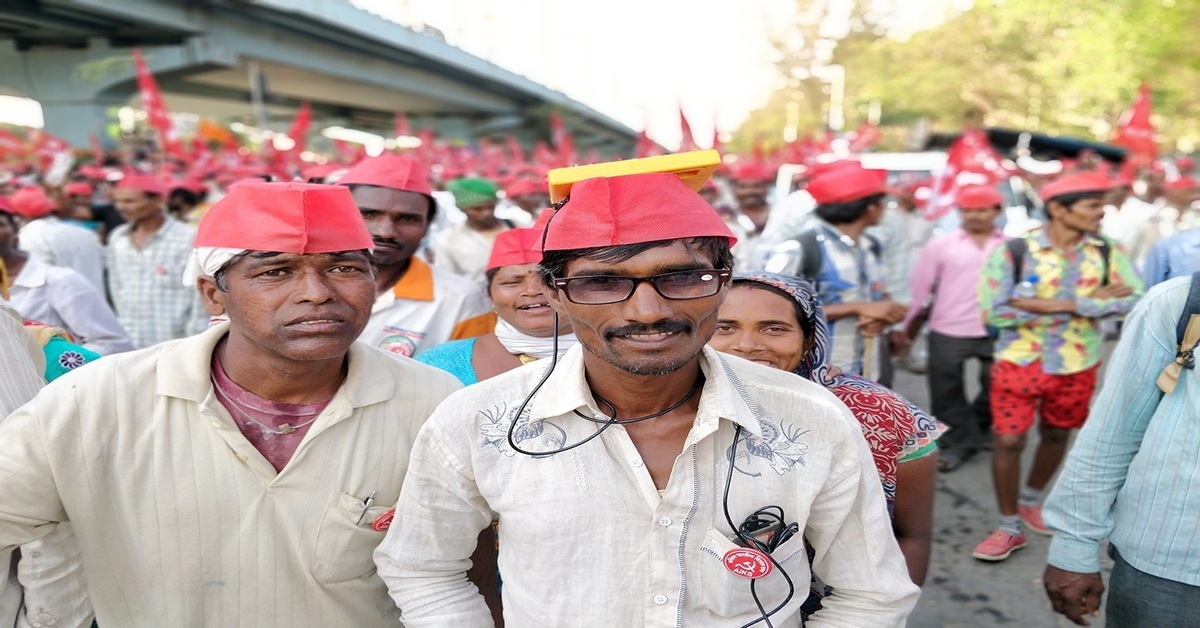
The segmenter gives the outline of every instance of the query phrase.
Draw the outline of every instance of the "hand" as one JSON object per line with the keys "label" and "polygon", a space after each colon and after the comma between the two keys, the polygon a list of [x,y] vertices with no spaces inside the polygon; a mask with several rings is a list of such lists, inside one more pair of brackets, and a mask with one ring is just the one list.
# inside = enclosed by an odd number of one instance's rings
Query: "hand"
{"label": "hand", "polygon": [[879,320],[889,324],[897,323],[902,320],[907,313],[907,306],[890,300],[879,301],[860,304],[858,313],[861,318],[867,318]]}
{"label": "hand", "polygon": [[1101,575],[1097,573],[1080,573],[1067,571],[1048,565],[1043,576],[1045,589],[1055,612],[1062,614],[1078,625],[1091,625],[1084,615],[1099,616],[1100,599],[1105,589]]}
{"label": "hand", "polygon": [[1047,299],[1037,298],[1011,298],[1009,304],[1013,307],[1033,313],[1044,314],[1073,313],[1076,309],[1076,303],[1072,300]]}
{"label": "hand", "polygon": [[1127,285],[1120,283],[1114,283],[1097,289],[1091,294],[1091,298],[1096,299],[1115,299],[1128,297],[1134,293],[1134,289]]}
{"label": "hand", "polygon": [[880,336],[887,326],[886,322],[874,318],[858,317],[857,326],[861,335],[865,337],[872,338]]}
{"label": "hand", "polygon": [[912,340],[904,331],[896,330],[888,334],[889,349],[892,356],[898,358],[904,358],[910,351],[912,344]]}

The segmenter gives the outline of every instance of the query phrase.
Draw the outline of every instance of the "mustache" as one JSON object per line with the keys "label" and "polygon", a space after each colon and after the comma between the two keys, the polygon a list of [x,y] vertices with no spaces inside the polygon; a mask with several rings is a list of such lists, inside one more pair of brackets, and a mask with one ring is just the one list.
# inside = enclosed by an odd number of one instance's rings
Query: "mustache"
{"label": "mustache", "polygon": [[380,245],[391,246],[397,248],[403,248],[403,244],[398,241],[394,239],[390,239],[374,237],[372,239],[375,245]]}
{"label": "mustache", "polygon": [[664,333],[672,333],[677,332],[690,333],[694,330],[690,324],[684,321],[674,320],[665,320],[650,324],[645,324],[635,323],[616,328],[606,329],[603,335],[606,340],[610,340],[617,336],[637,334]]}

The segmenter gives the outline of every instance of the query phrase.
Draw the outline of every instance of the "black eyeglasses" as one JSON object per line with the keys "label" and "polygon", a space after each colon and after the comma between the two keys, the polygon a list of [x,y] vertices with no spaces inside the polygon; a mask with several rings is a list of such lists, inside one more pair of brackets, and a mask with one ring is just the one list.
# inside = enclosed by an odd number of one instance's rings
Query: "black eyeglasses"
{"label": "black eyeglasses", "polygon": [[731,272],[712,269],[700,269],[667,273],[649,277],[634,277],[607,275],[579,276],[552,280],[553,285],[564,292],[568,300],[577,304],[598,305],[618,303],[628,300],[641,282],[649,282],[661,297],[671,300],[686,300],[714,296],[731,277]]}

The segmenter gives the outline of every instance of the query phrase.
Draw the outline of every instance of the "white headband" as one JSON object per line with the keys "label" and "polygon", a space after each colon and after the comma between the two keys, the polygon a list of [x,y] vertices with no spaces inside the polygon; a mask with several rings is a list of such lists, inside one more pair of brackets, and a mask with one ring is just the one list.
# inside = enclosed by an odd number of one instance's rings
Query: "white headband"
{"label": "white headband", "polygon": [[212,276],[236,256],[247,251],[243,249],[239,249],[215,247],[196,247],[189,257],[182,278],[182,285],[194,287],[199,276]]}

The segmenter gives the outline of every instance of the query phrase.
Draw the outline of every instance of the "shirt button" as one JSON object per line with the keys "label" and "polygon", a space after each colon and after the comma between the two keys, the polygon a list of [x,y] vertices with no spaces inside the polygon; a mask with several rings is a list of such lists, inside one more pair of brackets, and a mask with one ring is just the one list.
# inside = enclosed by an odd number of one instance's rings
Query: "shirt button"
{"label": "shirt button", "polygon": [[658,595],[653,598],[655,603],[659,605],[663,605],[667,603],[668,599],[665,595]]}
{"label": "shirt button", "polygon": [[630,463],[633,467],[638,468],[642,467],[644,462],[640,459],[631,459]]}
{"label": "shirt button", "polygon": [[658,520],[658,524],[663,527],[669,527],[673,522],[672,518],[667,517],[663,517]]}

